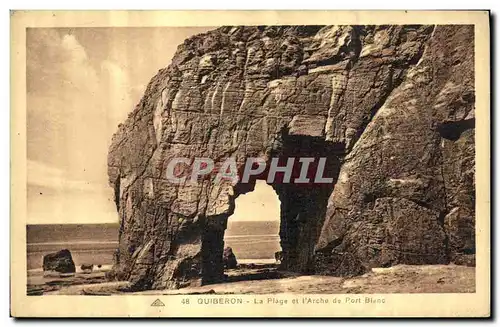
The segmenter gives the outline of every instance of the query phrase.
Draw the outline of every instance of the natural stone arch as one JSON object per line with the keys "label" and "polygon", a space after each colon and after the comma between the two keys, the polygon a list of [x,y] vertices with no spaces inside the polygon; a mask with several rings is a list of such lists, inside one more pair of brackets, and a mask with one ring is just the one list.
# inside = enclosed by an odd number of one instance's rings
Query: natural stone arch
{"label": "natural stone arch", "polygon": [[[471,253],[471,243],[462,236],[471,234],[474,218],[473,154],[474,150],[474,73],[473,28],[466,26],[439,26],[401,25],[397,26],[302,26],[224,27],[188,39],[180,46],[170,65],[153,77],[141,101],[115,135],[109,153],[109,175],[120,217],[120,240],[115,269],[122,272],[135,288],[171,288],[216,281],[221,275],[220,266],[206,254],[207,249],[218,251],[228,215],[234,208],[234,198],[243,191],[229,183],[213,184],[207,180],[197,185],[173,185],[164,178],[166,164],[174,157],[209,157],[218,162],[232,156],[241,164],[249,157],[268,157],[279,148],[280,138],[318,141],[336,160],[327,166],[339,176],[335,188],[318,195],[319,207],[309,215],[318,217],[317,224],[309,227],[307,240],[318,239],[313,249],[316,256],[311,264],[311,242],[303,240],[305,254],[287,255],[287,259],[321,273],[339,275],[359,273],[373,266],[407,263],[445,263]],[[285,201],[298,192],[276,187]],[[215,242],[207,247],[207,232]],[[460,133],[450,133],[454,126],[460,126]],[[443,130],[454,137],[442,137]],[[454,124],[464,119],[472,123]],[[409,234],[406,226],[416,226]]]}

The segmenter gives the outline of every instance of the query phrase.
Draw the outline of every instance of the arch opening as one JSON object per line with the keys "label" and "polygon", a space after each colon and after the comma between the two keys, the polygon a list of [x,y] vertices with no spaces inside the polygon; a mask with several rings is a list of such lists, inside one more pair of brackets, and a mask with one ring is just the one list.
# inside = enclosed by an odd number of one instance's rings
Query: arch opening
{"label": "arch opening", "polygon": [[[282,175],[276,174],[276,178],[271,181],[267,180],[268,169],[247,184],[237,184],[235,188],[236,199],[232,204],[230,214],[208,219],[204,232],[203,249],[203,284],[225,281],[224,270],[223,250],[226,245],[233,244],[236,257],[244,262],[263,261],[265,252],[265,258],[272,262],[274,253],[279,249],[276,243],[259,254],[258,250],[248,247],[242,248],[241,244],[236,244],[233,238],[225,237],[227,232],[226,227],[230,229],[228,236],[234,234],[232,222],[240,210],[246,211],[243,215],[247,216],[247,220],[254,220],[258,206],[263,204],[257,202],[240,208],[240,203],[246,198],[260,195],[253,190],[257,184],[257,190],[267,188],[268,196],[272,196],[268,189],[272,187],[279,200],[279,244],[281,251],[279,270],[303,274],[314,274],[316,263],[314,250],[318,240],[325,217],[328,201],[338,177],[341,160],[344,154],[344,145],[329,142],[319,137],[299,135],[291,135],[285,130],[279,136],[269,154],[268,158],[278,158],[281,167],[289,158],[314,158],[318,164],[320,158],[324,158],[325,164],[321,174],[332,182],[320,184],[313,182],[318,169],[317,164],[311,164],[308,174],[311,179],[311,183],[305,183],[283,182]],[[292,181],[301,174],[300,163],[296,159],[297,167],[293,165]],[[245,236],[247,243],[251,236],[248,232]]]}
{"label": "arch opening", "polygon": [[276,256],[281,250],[279,233],[280,229],[280,201],[274,189],[263,180],[257,180],[253,191],[247,193],[239,196],[235,201],[235,212],[228,218],[228,222],[224,237],[225,247],[230,247],[240,265],[269,265],[277,263]]}

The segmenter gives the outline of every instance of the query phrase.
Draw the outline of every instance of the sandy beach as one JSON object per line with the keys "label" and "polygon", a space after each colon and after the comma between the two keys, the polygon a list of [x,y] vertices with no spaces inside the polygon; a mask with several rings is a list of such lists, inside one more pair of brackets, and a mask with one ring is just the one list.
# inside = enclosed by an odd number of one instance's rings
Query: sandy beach
{"label": "sandy beach", "polygon": [[110,295],[153,294],[166,295],[189,294],[257,294],[295,293],[318,294],[344,294],[348,293],[361,294],[414,293],[464,293],[475,292],[475,268],[455,265],[422,265],[418,266],[400,265],[389,268],[375,268],[370,272],[360,276],[349,278],[316,275],[302,276],[279,271],[273,265],[261,264],[252,266],[246,265],[227,271],[228,281],[223,283],[192,287],[175,290],[153,290],[138,292],[127,292],[128,282],[107,282],[103,271],[86,274],[78,272],[73,276],[62,278],[37,276],[33,275],[28,278],[28,293],[34,295],[88,295],[103,296]]}

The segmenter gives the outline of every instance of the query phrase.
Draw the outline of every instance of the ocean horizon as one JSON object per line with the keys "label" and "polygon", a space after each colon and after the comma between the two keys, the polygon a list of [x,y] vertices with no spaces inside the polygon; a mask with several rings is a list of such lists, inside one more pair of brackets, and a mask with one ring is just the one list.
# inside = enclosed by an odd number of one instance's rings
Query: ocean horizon
{"label": "ocean horizon", "polygon": [[[70,250],[77,269],[83,264],[89,264],[100,265],[108,267],[112,265],[114,253],[118,245],[118,235],[119,225],[115,223],[99,224],[33,224],[27,225],[27,269],[31,271],[38,271],[42,268],[44,255],[64,249]],[[229,221],[224,238],[226,246],[230,246],[240,263],[273,263],[275,259],[275,252],[280,251],[279,238],[279,221]]]}

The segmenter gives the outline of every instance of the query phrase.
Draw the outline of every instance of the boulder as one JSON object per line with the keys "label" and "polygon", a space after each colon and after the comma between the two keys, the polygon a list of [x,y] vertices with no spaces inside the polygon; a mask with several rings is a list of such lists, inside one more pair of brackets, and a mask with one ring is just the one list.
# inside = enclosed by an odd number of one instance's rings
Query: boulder
{"label": "boulder", "polygon": [[67,249],[63,249],[55,253],[46,254],[43,258],[43,271],[55,271],[61,273],[75,273],[76,269],[75,270],[75,265],[72,258],[71,252]]}
{"label": "boulder", "polygon": [[276,263],[281,263],[283,259],[283,256],[282,251],[279,251],[275,252],[275,259]]}
{"label": "boulder", "polygon": [[83,272],[87,273],[91,273],[93,271],[94,265],[92,264],[82,264],[80,267]]}
{"label": "boulder", "polygon": [[223,256],[224,268],[227,269],[233,269],[237,268],[237,261],[236,257],[233,252],[231,247],[227,247],[225,248],[224,249]]}

